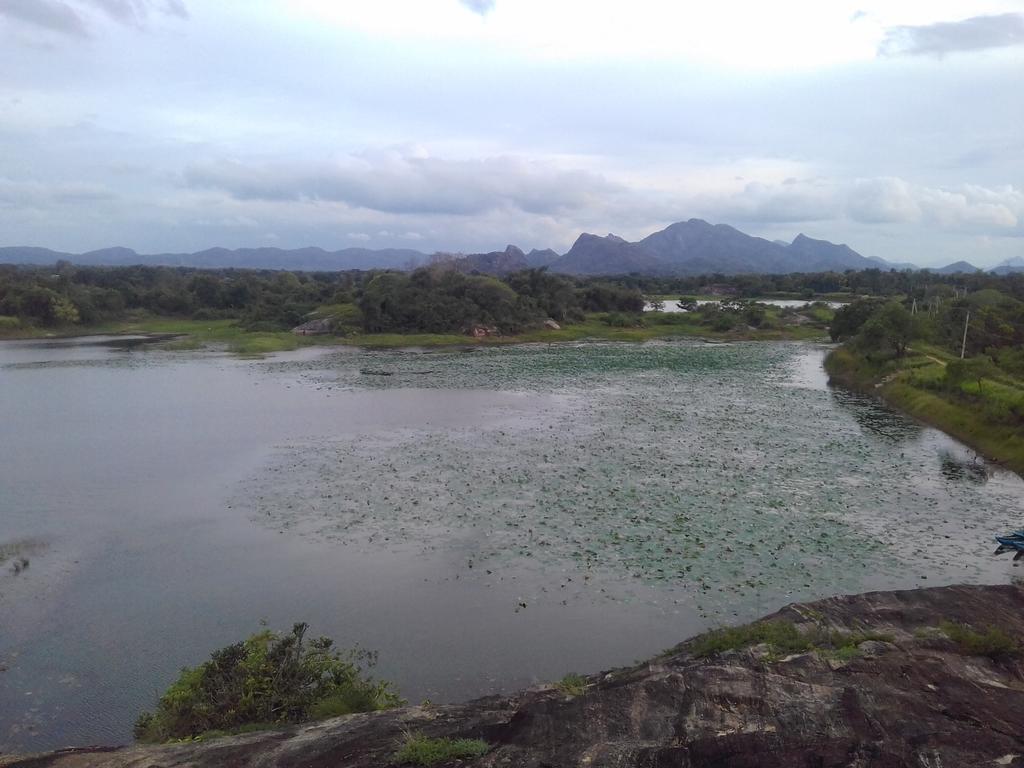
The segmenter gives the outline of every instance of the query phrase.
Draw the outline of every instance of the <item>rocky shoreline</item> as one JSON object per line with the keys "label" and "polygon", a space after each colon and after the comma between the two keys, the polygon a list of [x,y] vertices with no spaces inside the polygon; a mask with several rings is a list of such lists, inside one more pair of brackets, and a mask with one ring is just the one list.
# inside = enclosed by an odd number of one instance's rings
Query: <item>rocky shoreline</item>
{"label": "rocky shoreline", "polygon": [[699,641],[687,641],[645,664],[591,676],[583,693],[573,696],[551,685],[456,705],[411,707],[334,719],[302,726],[188,744],[73,749],[32,756],[0,756],[1,768],[156,768],[270,766],[317,768],[390,766],[404,737],[411,733],[432,737],[484,739],[491,747],[484,756],[447,765],[550,767],[565,766],[768,768],[816,767],[959,768],[1024,765],[1024,659],[1018,653],[992,653],[953,641],[941,627],[963,626],[982,631],[994,627],[1017,642],[1024,640],[1024,588],[1015,585],[948,587],[858,595],[789,606],[762,621],[790,625],[801,631],[887,639],[862,641],[848,654],[812,650],[781,655],[765,644],[741,645],[702,657],[696,653]]}

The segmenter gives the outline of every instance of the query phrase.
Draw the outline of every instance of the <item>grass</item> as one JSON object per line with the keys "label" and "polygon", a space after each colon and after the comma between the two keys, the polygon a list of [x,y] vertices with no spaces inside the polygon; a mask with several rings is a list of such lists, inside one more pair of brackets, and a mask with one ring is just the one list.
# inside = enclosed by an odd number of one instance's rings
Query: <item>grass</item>
{"label": "grass", "polygon": [[394,755],[394,762],[401,764],[409,764],[419,766],[430,766],[457,759],[467,759],[481,756],[489,750],[489,745],[483,740],[475,739],[428,738],[420,734],[411,734],[406,737],[404,744]]}
{"label": "grass", "polygon": [[891,637],[880,633],[831,631],[816,627],[802,633],[791,621],[775,620],[713,630],[698,637],[689,643],[689,650],[697,657],[708,658],[730,650],[737,650],[761,644],[767,644],[771,656],[776,657],[790,654],[816,651],[840,660],[849,660],[859,655],[858,645],[870,640],[891,641]]}
{"label": "grass", "polygon": [[1017,654],[1021,650],[1018,642],[1004,631],[996,627],[989,627],[983,632],[979,632],[967,625],[947,621],[940,623],[940,628],[957,646],[960,653],[972,656],[986,656],[992,658],[998,658]]}
{"label": "grass", "polygon": [[[571,342],[586,340],[640,342],[662,339],[701,338],[723,341],[764,340],[814,340],[824,338],[824,329],[819,325],[782,325],[751,330],[745,326],[729,331],[716,331],[687,316],[676,313],[647,312],[643,316],[643,325],[636,327],[613,327],[604,322],[604,313],[590,313],[583,321],[566,325],[558,330],[540,329],[512,335],[478,339],[458,333],[361,333],[345,323],[340,328],[346,335],[297,336],[289,331],[248,331],[232,319],[202,320],[144,315],[137,315],[126,320],[87,326],[72,326],[48,330],[23,327],[2,335],[7,338],[31,338],[104,334],[172,334],[180,337],[166,343],[163,348],[174,351],[192,351],[209,346],[224,346],[232,353],[244,356],[257,356],[309,346],[346,345],[377,349]],[[321,308],[334,311],[337,307]]]}
{"label": "grass", "polygon": [[587,685],[587,681],[585,677],[575,673],[570,673],[565,675],[562,679],[555,683],[555,687],[564,694],[573,697],[581,695],[585,692]]}

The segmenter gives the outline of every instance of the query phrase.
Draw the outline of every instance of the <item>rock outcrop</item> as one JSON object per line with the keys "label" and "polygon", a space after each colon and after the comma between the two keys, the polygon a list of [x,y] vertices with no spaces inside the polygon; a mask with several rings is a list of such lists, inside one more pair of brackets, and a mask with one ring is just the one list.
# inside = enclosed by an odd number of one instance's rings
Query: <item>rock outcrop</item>
{"label": "rock outcrop", "polygon": [[585,691],[574,697],[551,685],[457,705],[414,707],[335,719],[309,725],[191,744],[76,750],[26,757],[0,757],[0,766],[26,768],[277,766],[299,768],[390,766],[404,734],[483,739],[493,746],[485,756],[454,765],[546,767],[567,766],[766,768],[832,767],[953,768],[1024,766],[1024,663],[1015,653],[981,655],[991,649],[950,640],[949,621],[982,631],[993,626],[1018,641],[1024,637],[1024,588],[1013,586],[959,586],[834,598],[806,605],[791,605],[770,618],[825,637],[829,631],[874,636],[841,653],[813,651],[783,655],[762,646],[732,648],[700,659],[691,640],[642,665],[590,677]]}

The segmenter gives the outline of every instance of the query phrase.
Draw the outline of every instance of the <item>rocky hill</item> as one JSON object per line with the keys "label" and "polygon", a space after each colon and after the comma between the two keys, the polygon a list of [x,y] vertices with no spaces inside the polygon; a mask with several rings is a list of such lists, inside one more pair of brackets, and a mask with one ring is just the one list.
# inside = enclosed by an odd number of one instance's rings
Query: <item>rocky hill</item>
{"label": "rocky hill", "polygon": [[546,686],[457,705],[411,707],[379,713],[349,716],[309,725],[189,744],[78,749],[42,755],[0,757],[2,768],[192,768],[279,766],[283,768],[376,768],[395,765],[395,752],[409,732],[432,738],[484,739],[490,749],[481,757],[441,765],[542,767],[819,768],[973,768],[1024,765],[1024,663],[1012,646],[1024,637],[1024,588],[1013,586],[958,586],[835,598],[786,608],[749,629],[689,641],[644,664],[587,677],[575,691]]}
{"label": "rocky hill", "polygon": [[603,238],[586,233],[580,236],[568,253],[550,265],[553,271],[580,275],[641,273],[646,274],[698,274],[781,273],[876,268],[883,266],[876,260],[868,259],[846,246],[811,238],[801,234],[788,244],[751,236],[725,224],[713,225],[699,218],[673,224],[634,243],[611,234]]}
{"label": "rocky hill", "polygon": [[514,245],[508,245],[504,251],[465,255],[455,259],[450,263],[461,272],[471,273],[475,272],[479,273],[502,276],[530,267],[526,256],[521,249]]}

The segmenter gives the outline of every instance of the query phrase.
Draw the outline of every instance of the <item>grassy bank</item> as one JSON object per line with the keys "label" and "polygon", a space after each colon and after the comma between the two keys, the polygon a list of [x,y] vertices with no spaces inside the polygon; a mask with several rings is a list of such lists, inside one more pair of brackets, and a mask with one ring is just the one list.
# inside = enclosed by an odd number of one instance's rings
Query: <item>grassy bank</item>
{"label": "grassy bank", "polygon": [[103,334],[174,334],[179,337],[165,344],[168,349],[188,350],[221,345],[237,355],[258,355],[310,346],[349,345],[376,348],[429,347],[571,342],[584,340],[629,341],[638,342],[654,340],[698,337],[723,341],[754,340],[822,340],[826,335],[823,327],[813,324],[754,329],[745,326],[729,331],[716,331],[700,323],[698,318],[676,313],[644,313],[642,327],[618,327],[604,322],[604,313],[591,313],[581,322],[566,325],[558,330],[542,329],[511,335],[477,338],[461,334],[395,333],[374,334],[353,332],[343,335],[298,336],[288,331],[248,331],[233,319],[199,320],[151,316],[139,316],[126,320],[90,326],[70,326],[48,329],[22,328],[4,333],[0,338],[17,339],[64,337]]}
{"label": "grassy bank", "polygon": [[1024,475],[1024,430],[1014,415],[1024,408],[1024,382],[1003,375],[978,382],[969,382],[953,389],[945,385],[945,366],[952,358],[940,349],[917,346],[902,358],[875,355],[871,359],[845,346],[832,352],[824,363],[833,382],[857,390],[877,395],[896,408],[955,437],[988,458]]}

